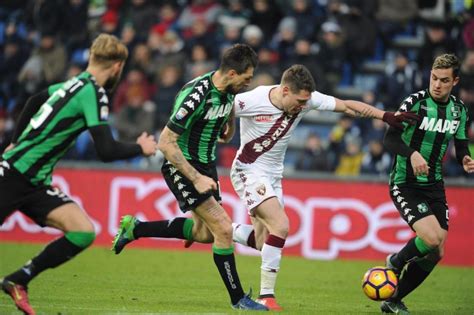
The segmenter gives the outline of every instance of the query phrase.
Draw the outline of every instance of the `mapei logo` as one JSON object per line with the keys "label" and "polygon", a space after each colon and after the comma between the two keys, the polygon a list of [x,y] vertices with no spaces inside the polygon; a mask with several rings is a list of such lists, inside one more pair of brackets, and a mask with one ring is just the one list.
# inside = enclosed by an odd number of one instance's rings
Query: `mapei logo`
{"label": "mapei logo", "polygon": [[447,120],[425,117],[424,117],[421,124],[420,123],[419,129],[422,130],[437,132],[445,133],[448,132],[451,134],[455,134],[457,130],[459,127],[460,121],[454,120]]}

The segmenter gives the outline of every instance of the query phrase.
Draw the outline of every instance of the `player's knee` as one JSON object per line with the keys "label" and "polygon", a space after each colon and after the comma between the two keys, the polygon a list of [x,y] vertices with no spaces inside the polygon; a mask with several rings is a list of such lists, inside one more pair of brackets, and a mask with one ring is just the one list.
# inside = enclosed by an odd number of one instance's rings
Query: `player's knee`
{"label": "player's knee", "polygon": [[431,232],[421,236],[421,238],[426,245],[434,250],[440,247],[443,242],[443,235],[442,237],[441,233],[436,233],[436,231],[431,231]]}
{"label": "player's knee", "polygon": [[88,247],[94,242],[96,235],[94,231],[73,231],[65,233],[65,236],[70,242],[77,246],[81,248],[86,248]]}

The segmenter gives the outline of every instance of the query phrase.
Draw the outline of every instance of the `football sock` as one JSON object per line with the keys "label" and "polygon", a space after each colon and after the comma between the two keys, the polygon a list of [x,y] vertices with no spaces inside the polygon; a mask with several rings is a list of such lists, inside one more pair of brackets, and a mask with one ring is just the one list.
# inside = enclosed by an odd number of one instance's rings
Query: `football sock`
{"label": "football sock", "polygon": [[256,249],[255,234],[254,229],[252,225],[244,224],[232,223],[233,233],[233,240],[238,243],[247,246],[251,247]]}
{"label": "football sock", "polygon": [[212,248],[214,261],[218,269],[222,279],[226,287],[230,297],[232,305],[236,305],[244,295],[244,293],[237,273],[233,247],[225,249],[217,248],[214,245]]}
{"label": "football sock", "polygon": [[[50,268],[54,268],[62,264],[77,255],[89,245],[93,242],[81,240],[82,244],[78,246],[68,239],[68,235],[59,238],[50,243],[35,257],[20,269],[4,278],[7,280],[25,286],[36,276],[43,271]],[[72,232],[75,233],[82,233],[95,235],[93,232]],[[90,237],[85,237],[86,239],[90,239]]]}
{"label": "football sock", "polygon": [[408,264],[406,269],[403,273],[399,281],[396,294],[394,298],[398,300],[402,299],[418,287],[428,276],[435,267],[437,263],[436,263],[425,258],[421,258],[411,262]]}
{"label": "football sock", "polygon": [[273,296],[275,288],[277,273],[280,268],[280,263],[282,255],[282,250],[285,243],[285,239],[279,237],[274,235],[270,234],[262,248],[261,254],[262,258],[261,273],[261,277],[260,296]]}
{"label": "football sock", "polygon": [[408,261],[416,257],[422,257],[429,253],[435,249],[429,247],[422,239],[417,236],[408,241],[408,242],[396,255],[392,256],[391,261],[396,268],[401,270],[405,265]]}
{"label": "football sock", "polygon": [[170,220],[166,220],[146,222],[138,222],[133,230],[133,234],[136,240],[141,237],[151,237],[172,238],[185,239],[192,240],[192,228],[194,223],[192,219],[182,217],[178,217]]}

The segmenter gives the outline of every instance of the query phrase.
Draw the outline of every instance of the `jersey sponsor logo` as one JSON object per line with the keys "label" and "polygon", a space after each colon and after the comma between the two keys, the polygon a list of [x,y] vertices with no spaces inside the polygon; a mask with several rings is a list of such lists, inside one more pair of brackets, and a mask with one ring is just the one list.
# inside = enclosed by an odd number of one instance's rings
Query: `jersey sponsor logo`
{"label": "jersey sponsor logo", "polygon": [[457,130],[459,127],[460,122],[456,120],[450,121],[452,120],[447,120],[425,117],[424,117],[422,122],[419,127],[420,130],[430,131],[437,132],[445,133],[448,132],[451,134],[455,134]]}
{"label": "jersey sponsor logo", "polygon": [[283,136],[289,125],[290,120],[292,116],[285,116],[282,121],[281,124],[273,133],[269,138],[264,139],[260,142],[256,142],[253,146],[254,151],[257,152],[262,152],[266,148],[273,146],[276,141]]}
{"label": "jersey sponsor logo", "polygon": [[257,115],[259,116],[255,116],[254,120],[257,122],[271,122],[273,117],[273,115]]}
{"label": "jersey sponsor logo", "polygon": [[204,118],[204,119],[208,120],[212,120],[229,115],[232,109],[232,103],[226,103],[228,104],[217,106],[211,107],[206,114]]}
{"label": "jersey sponsor logo", "polygon": [[108,106],[104,105],[105,106],[101,106],[100,113],[100,119],[103,120],[107,120],[107,118],[108,120],[109,110]]}
{"label": "jersey sponsor logo", "polygon": [[180,108],[176,114],[175,117],[178,120],[180,120],[184,118],[188,113],[188,111],[184,108]]}

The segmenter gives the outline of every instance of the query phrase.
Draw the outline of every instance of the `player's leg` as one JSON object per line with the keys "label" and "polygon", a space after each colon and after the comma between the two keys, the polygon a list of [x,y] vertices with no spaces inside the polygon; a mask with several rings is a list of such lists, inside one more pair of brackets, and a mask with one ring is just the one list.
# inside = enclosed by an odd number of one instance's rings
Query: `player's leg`
{"label": "player's leg", "polygon": [[230,218],[214,197],[210,197],[196,208],[195,212],[202,220],[209,229],[213,236],[214,240],[212,249],[215,264],[228,291],[232,305],[236,308],[241,308],[259,310],[266,310],[268,309],[251,300],[244,294],[237,271],[235,262],[234,249],[232,242],[232,222]]}
{"label": "player's leg", "polygon": [[47,269],[54,268],[64,263],[72,258],[91,245],[95,238],[95,234],[93,225],[85,212],[74,203],[70,202],[52,210],[46,217],[44,221],[45,225],[56,228],[64,232],[65,234],[47,245],[40,253],[29,261],[22,267],[16,271],[6,276],[4,280],[25,286],[39,274]]}
{"label": "player's leg", "polygon": [[271,197],[260,204],[253,210],[256,218],[265,226],[265,230],[261,229],[259,231],[268,231],[268,235],[262,247],[261,252],[262,261],[261,270],[261,283],[259,300],[267,305],[271,310],[281,310],[282,308],[275,302],[275,287],[282,256],[282,252],[289,229],[289,220],[284,210],[277,197]]}
{"label": "player's leg", "polygon": [[265,241],[268,236],[268,231],[263,223],[257,218],[250,216],[251,224],[232,223],[233,231],[233,238],[234,242],[256,249],[260,251]]}

